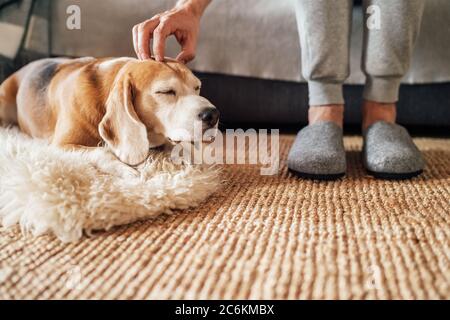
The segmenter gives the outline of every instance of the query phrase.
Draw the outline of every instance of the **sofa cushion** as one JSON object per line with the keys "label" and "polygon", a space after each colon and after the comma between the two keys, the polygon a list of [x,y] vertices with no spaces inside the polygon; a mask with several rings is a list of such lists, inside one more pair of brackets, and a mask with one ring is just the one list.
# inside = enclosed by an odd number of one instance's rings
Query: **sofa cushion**
{"label": "sofa cushion", "polygon": [[[202,21],[197,57],[191,65],[194,70],[268,79],[285,80],[303,82],[301,75],[299,45],[296,20],[292,1],[254,0],[244,1],[213,1],[207,10]],[[82,0],[60,0],[54,2],[52,35],[53,39],[53,53],[57,55],[82,56],[88,55],[101,56],[133,56],[131,33],[132,26],[148,18],[173,6],[176,0],[128,0],[125,5],[123,0],[96,1]],[[404,83],[429,83],[450,81],[450,31],[448,27],[450,19],[450,7],[447,0],[427,0],[421,34],[414,53],[411,70],[404,79]],[[362,37],[362,14],[361,7],[355,7],[353,17],[353,33],[351,47],[351,74],[346,83],[359,84],[364,83],[364,76],[360,69],[360,64]],[[81,9],[81,30],[70,30],[66,29],[67,7],[77,3]],[[173,38],[169,44],[168,55],[175,57],[178,47]]]}

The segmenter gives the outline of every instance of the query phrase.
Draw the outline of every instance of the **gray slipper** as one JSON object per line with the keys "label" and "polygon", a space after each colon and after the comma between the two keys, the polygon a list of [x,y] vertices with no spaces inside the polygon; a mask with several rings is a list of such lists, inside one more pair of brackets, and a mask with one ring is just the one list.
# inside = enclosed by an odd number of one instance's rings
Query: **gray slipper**
{"label": "gray slipper", "polygon": [[300,177],[305,178],[323,180],[332,180],[345,176],[346,166],[345,150],[343,143],[343,133],[341,128],[336,124],[332,122],[319,122],[312,125],[309,125],[300,130],[290,150],[287,161],[288,168]]}
{"label": "gray slipper", "polygon": [[371,125],[364,134],[363,161],[368,172],[376,178],[387,179],[407,179],[419,175],[423,170],[425,164],[420,152],[405,128],[399,125],[390,123],[383,121],[378,121]]}

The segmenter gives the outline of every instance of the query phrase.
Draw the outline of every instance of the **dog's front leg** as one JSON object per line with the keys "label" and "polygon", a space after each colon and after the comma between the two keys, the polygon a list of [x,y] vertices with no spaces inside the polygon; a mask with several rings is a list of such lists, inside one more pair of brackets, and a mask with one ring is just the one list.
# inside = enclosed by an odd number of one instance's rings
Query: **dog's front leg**
{"label": "dog's front leg", "polygon": [[122,162],[111,152],[107,148],[103,147],[89,147],[78,145],[73,144],[70,144],[62,146],[65,150],[72,151],[79,151],[83,152],[87,160],[93,164],[97,169],[103,173],[119,176],[123,178],[137,177],[140,175],[139,171],[132,167]]}

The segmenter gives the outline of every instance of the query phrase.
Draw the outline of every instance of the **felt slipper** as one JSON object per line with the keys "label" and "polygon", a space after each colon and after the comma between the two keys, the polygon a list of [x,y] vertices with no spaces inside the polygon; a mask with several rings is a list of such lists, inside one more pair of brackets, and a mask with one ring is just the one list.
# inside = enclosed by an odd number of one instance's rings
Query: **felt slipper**
{"label": "felt slipper", "polygon": [[288,168],[294,173],[302,178],[322,180],[334,180],[344,176],[346,169],[346,162],[345,151],[343,143],[343,131],[338,125],[333,122],[319,122],[308,126],[300,130],[290,150],[287,161]]}
{"label": "felt slipper", "polygon": [[378,121],[368,127],[364,134],[363,158],[363,162],[366,169],[370,174],[377,178],[384,179],[408,179],[416,176],[423,172],[425,164],[421,153],[405,128],[397,124],[390,123],[383,121]]}

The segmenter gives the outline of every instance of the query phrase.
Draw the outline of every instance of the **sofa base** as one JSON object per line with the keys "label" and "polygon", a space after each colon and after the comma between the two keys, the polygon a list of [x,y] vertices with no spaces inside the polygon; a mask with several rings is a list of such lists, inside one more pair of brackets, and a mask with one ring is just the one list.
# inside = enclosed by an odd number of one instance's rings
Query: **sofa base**
{"label": "sofa base", "polygon": [[[195,73],[202,81],[202,94],[218,107],[221,112],[221,122],[228,123],[239,123],[292,125],[307,124],[308,97],[307,83],[301,83],[251,78],[208,73]],[[450,126],[450,83],[437,83],[435,84],[402,85],[400,92],[400,99],[398,105],[398,122],[406,126],[435,127],[443,127]],[[345,117],[345,124],[350,126],[360,124],[363,85],[344,85],[344,94],[346,102]]]}

